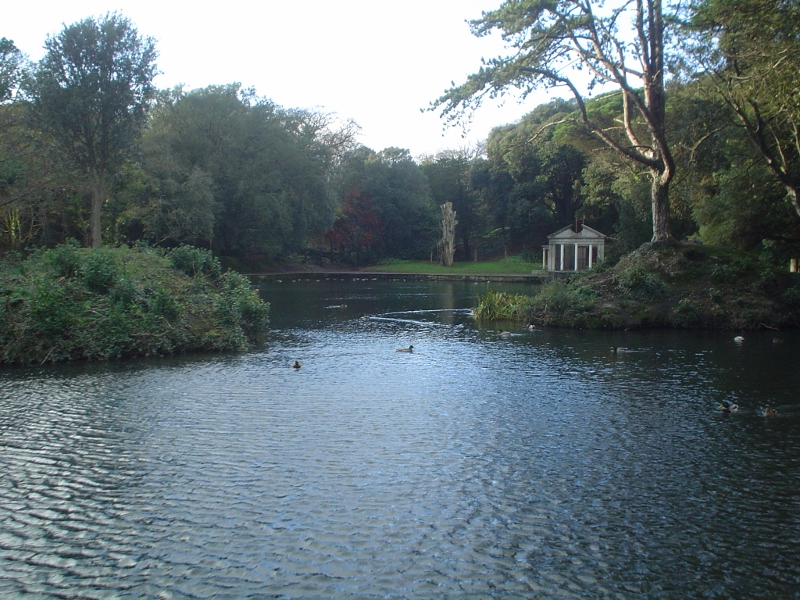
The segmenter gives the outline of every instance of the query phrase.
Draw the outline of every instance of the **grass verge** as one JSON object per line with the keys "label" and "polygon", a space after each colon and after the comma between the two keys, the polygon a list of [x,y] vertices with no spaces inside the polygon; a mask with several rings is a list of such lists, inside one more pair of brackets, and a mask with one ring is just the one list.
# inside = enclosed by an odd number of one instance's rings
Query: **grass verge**
{"label": "grass verge", "polygon": [[514,256],[497,261],[469,262],[459,262],[449,267],[422,261],[392,261],[364,268],[363,271],[374,272],[445,275],[445,274],[470,275],[510,275],[529,274],[534,270],[541,270],[541,264],[526,262]]}

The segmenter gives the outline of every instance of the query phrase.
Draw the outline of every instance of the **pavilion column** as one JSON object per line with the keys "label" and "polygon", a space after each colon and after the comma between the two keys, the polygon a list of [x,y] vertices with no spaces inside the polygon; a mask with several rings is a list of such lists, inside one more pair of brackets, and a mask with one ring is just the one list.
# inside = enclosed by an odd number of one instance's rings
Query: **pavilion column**
{"label": "pavilion column", "polygon": [[593,246],[589,244],[588,249],[588,268],[591,269],[592,267],[592,252]]}
{"label": "pavilion column", "polygon": [[574,271],[578,271],[578,244],[576,243],[574,247]]}
{"label": "pavilion column", "polygon": [[564,269],[564,244],[560,244],[559,246],[560,250],[560,266],[559,270],[563,271]]}

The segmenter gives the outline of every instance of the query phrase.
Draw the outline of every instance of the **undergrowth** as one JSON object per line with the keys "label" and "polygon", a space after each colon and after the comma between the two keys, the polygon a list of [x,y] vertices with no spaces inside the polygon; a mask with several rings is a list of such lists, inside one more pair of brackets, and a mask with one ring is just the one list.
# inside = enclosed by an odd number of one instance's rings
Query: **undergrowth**
{"label": "undergrowth", "polygon": [[480,298],[474,313],[479,320],[516,320],[533,324],[563,327],[605,329],[632,329],[657,327],[742,330],[763,328],[774,329],[800,326],[800,277],[754,256],[729,250],[693,244],[647,244],[621,259],[616,265],[573,275],[569,280],[548,282],[535,296],[514,296],[492,293]]}
{"label": "undergrowth", "polygon": [[52,249],[33,253],[26,258],[9,254],[0,263],[0,364],[26,364],[85,359],[91,360],[168,354],[199,350],[244,350],[257,344],[267,327],[269,306],[253,291],[247,278],[235,272],[222,273],[219,263],[210,251],[189,247],[178,248],[166,254],[147,249],[83,249],[71,242]]}

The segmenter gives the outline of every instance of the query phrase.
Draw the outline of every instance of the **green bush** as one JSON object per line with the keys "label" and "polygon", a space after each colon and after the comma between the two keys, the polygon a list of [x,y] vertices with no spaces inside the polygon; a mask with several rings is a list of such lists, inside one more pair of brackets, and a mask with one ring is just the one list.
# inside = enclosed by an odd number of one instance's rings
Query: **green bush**
{"label": "green bush", "polygon": [[269,306],[261,300],[256,291],[252,289],[249,279],[242,275],[233,271],[229,271],[222,275],[219,281],[221,292],[214,305],[214,310],[218,318],[233,329],[240,329],[245,338],[258,339],[266,328],[269,322]]}
{"label": "green bush", "polygon": [[717,265],[714,265],[711,270],[711,276],[714,281],[718,282],[729,283],[734,280],[740,273],[740,269],[732,265],[724,264]]}
{"label": "green bush", "polygon": [[213,277],[219,277],[221,270],[220,262],[209,250],[186,245],[183,245],[172,250],[168,255],[169,260],[174,267],[185,274],[193,277],[199,274],[209,275]]}
{"label": "green bush", "polygon": [[139,291],[129,278],[120,277],[117,281],[114,287],[110,290],[109,295],[110,298],[113,302],[120,303],[126,306],[136,304],[139,299]]}
{"label": "green bush", "polygon": [[57,336],[68,333],[74,325],[76,316],[80,313],[81,309],[74,300],[74,295],[69,293],[70,288],[52,280],[42,280],[36,284],[29,299],[25,304],[30,320],[28,327],[34,332],[46,337]]}
{"label": "green bush", "polygon": [[45,252],[43,256],[44,261],[50,268],[56,277],[74,278],[78,276],[81,266],[81,262],[77,242],[73,240],[70,240]]}
{"label": "green bush", "polygon": [[619,273],[617,277],[617,282],[622,291],[632,297],[643,300],[650,299],[657,299],[663,297],[666,293],[668,289],[666,285],[656,274],[648,272],[642,265],[635,265]]}
{"label": "green bush", "polygon": [[789,272],[773,267],[768,267],[763,270],[759,277],[758,285],[760,290],[769,295],[774,297],[783,294],[789,288],[791,280]]}
{"label": "green bush", "polygon": [[167,291],[158,285],[157,287],[146,289],[144,293],[144,303],[147,312],[165,319],[169,322],[173,321],[181,314],[181,310],[180,306],[174,297]]}
{"label": "green bush", "polygon": [[586,286],[573,286],[559,282],[554,282],[543,286],[540,292],[535,298],[536,307],[540,310],[563,315],[568,311],[583,311],[592,307],[596,301],[596,296],[593,290]]}
{"label": "green bush", "polygon": [[[190,277],[173,268],[167,258],[150,250],[110,249],[90,250],[67,245],[32,254],[17,265],[4,260],[0,266],[0,363],[26,364],[78,359],[92,360],[155,355],[196,350],[246,350],[259,342],[268,323],[269,306],[252,290],[248,279],[235,272],[216,277],[200,274]],[[204,269],[214,272],[214,261],[205,261]],[[124,277],[117,265],[125,265]]]}
{"label": "green bush", "polygon": [[781,300],[789,307],[794,308],[800,308],[800,287],[794,286],[785,291],[781,296]]}
{"label": "green bush", "polygon": [[686,298],[679,301],[674,311],[673,318],[673,323],[679,327],[689,327],[696,326],[701,320],[701,311],[697,303],[690,299]]}
{"label": "green bush", "polygon": [[89,252],[85,257],[80,267],[80,274],[84,284],[90,291],[101,294],[108,293],[111,288],[115,285],[120,274],[120,270],[112,253],[106,250],[96,249]]}

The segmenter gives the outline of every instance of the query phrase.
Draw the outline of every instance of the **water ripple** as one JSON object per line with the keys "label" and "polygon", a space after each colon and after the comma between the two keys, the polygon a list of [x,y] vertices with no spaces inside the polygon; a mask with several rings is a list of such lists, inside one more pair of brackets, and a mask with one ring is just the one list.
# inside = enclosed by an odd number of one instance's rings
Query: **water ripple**
{"label": "water ripple", "polygon": [[[621,343],[613,335],[581,332],[520,332],[509,341],[470,324],[464,311],[430,308],[430,294],[416,284],[402,298],[420,297],[414,316],[435,326],[360,318],[360,311],[383,315],[402,311],[393,305],[380,312],[381,288],[370,289],[363,298],[350,289],[318,297],[319,308],[345,299],[349,308],[330,312],[326,327],[300,326],[276,313],[274,335],[265,350],[241,356],[190,357],[109,365],[81,365],[29,371],[4,371],[0,381],[0,593],[5,596],[203,598],[209,597],[510,598],[549,597],[586,598],[797,597],[800,581],[800,437],[794,375],[741,375],[740,357],[719,338],[653,335],[635,339],[644,350],[619,360],[607,348]],[[720,415],[715,403],[735,397],[743,408],[738,415]],[[766,420],[757,411],[766,402],[784,407],[778,419]],[[768,346],[750,364],[779,362]],[[414,343],[414,354],[396,354],[395,348]]]}

